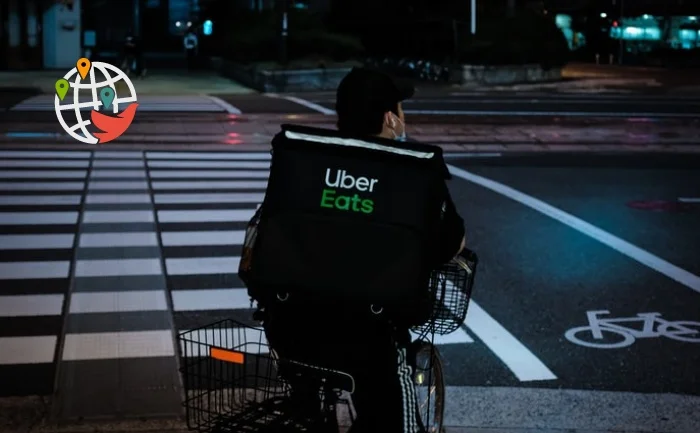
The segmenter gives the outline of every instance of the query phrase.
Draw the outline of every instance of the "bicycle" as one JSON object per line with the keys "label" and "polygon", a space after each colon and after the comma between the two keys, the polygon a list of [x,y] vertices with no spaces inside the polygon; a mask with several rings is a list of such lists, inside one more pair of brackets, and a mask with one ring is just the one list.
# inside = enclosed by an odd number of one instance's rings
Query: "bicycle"
{"label": "bicycle", "polygon": [[[351,425],[354,420],[350,399],[355,386],[353,377],[346,373],[279,357],[267,342],[263,328],[248,325],[231,320],[226,320],[179,334],[185,399],[184,404],[188,428],[202,433],[269,432],[282,433],[291,432],[337,433],[339,429],[339,409],[345,410],[340,418],[348,418]],[[412,345],[416,368],[414,373],[419,421],[428,433],[442,433],[445,404],[445,389],[442,358],[433,341],[436,334],[444,335],[455,331],[464,324],[475,276],[479,256],[466,248],[461,254],[432,273],[429,286],[433,310],[425,324],[410,329],[417,337]]]}
{"label": "bicycle", "polygon": [[[639,313],[636,317],[614,318],[601,318],[602,315],[611,313],[606,310],[586,312],[589,325],[569,329],[565,334],[565,338],[571,342],[586,347],[608,349],[624,348],[632,345],[639,338],[654,338],[663,336],[678,341],[696,343],[700,343],[700,322],[686,321],[668,321],[660,317],[662,313]],[[605,334],[618,337],[623,339],[620,341],[605,341]],[[587,341],[580,337],[584,333],[590,333],[594,341]],[[633,324],[641,323],[641,330],[625,326],[621,324]]]}

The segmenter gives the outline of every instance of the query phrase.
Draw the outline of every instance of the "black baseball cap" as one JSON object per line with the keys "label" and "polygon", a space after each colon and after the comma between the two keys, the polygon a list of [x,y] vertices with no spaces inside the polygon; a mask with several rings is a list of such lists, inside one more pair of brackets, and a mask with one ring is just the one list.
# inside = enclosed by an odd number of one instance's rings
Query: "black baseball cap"
{"label": "black baseball cap", "polygon": [[354,67],[343,79],[339,85],[336,95],[336,111],[340,117],[345,113],[368,111],[373,112],[381,111],[382,113],[393,110],[398,103],[413,97],[415,90],[412,84],[406,80],[397,79],[381,71],[364,67]]}

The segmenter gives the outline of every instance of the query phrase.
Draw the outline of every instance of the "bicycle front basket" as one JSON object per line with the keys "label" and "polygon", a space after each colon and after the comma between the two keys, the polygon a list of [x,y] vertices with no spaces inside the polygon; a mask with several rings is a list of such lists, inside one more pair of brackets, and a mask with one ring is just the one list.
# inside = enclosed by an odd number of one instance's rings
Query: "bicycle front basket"
{"label": "bicycle front basket", "polygon": [[181,364],[185,394],[186,421],[189,429],[203,433],[222,432],[243,432],[262,431],[264,426],[272,423],[276,415],[267,411],[254,410],[262,404],[288,395],[288,388],[282,380],[278,378],[276,361],[271,355],[263,330],[230,320],[225,320],[203,327],[181,333],[178,338],[182,357]]}
{"label": "bicycle front basket", "polygon": [[472,250],[464,249],[459,255],[446,264],[434,270],[431,275],[429,288],[433,305],[431,316],[427,322],[412,329],[416,334],[423,335],[430,333],[445,335],[457,330],[465,321],[474,282],[478,260],[478,256]]}

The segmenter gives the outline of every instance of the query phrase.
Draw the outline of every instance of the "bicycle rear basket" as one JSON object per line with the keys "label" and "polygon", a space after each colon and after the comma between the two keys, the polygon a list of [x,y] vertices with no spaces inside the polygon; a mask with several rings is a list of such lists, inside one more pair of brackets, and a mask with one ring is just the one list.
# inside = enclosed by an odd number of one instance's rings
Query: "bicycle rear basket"
{"label": "bicycle rear basket", "polygon": [[181,367],[185,391],[185,405],[188,429],[203,432],[238,432],[283,431],[285,413],[280,408],[289,389],[284,382],[277,378],[277,364],[270,353],[263,330],[231,320],[225,320],[203,327],[182,333],[178,336],[182,358]]}
{"label": "bicycle rear basket", "polygon": [[472,250],[464,249],[459,255],[446,264],[434,270],[431,275],[429,286],[433,306],[431,316],[427,322],[411,330],[418,335],[425,335],[431,333],[444,335],[456,331],[465,321],[479,258]]}

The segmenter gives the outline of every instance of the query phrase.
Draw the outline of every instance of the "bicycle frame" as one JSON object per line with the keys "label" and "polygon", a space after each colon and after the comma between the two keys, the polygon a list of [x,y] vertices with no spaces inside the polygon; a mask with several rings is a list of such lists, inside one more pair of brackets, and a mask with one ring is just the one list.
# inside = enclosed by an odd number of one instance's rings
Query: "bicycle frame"
{"label": "bicycle frame", "polygon": [[[656,312],[646,313],[639,313],[636,317],[618,318],[612,318],[606,319],[598,316],[611,313],[605,309],[598,311],[590,311],[586,313],[592,334],[595,339],[603,339],[602,330],[607,329],[626,333],[636,338],[647,338],[657,336],[658,332],[655,331],[656,325],[661,325],[670,322],[660,317],[661,313]],[[639,323],[640,321],[643,325],[641,330],[620,325],[624,323]]]}

